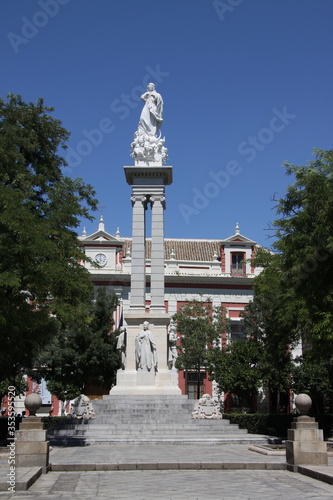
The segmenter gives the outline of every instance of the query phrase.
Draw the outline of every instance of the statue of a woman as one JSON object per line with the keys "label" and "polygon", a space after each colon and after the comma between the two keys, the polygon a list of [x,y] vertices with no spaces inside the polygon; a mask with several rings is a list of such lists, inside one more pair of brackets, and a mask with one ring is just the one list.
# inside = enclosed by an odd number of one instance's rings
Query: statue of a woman
{"label": "statue of a woman", "polygon": [[157,360],[156,345],[153,338],[152,334],[149,329],[149,324],[146,320],[143,324],[143,328],[136,337],[135,342],[135,351],[136,357],[137,369],[143,371],[151,371],[152,369],[157,370]]}
{"label": "statue of a woman", "polygon": [[163,100],[160,94],[155,91],[155,86],[153,83],[149,83],[147,87],[147,91],[140,97],[145,103],[140,118],[139,122],[138,131],[139,135],[142,133],[151,136],[156,136],[158,132],[161,127],[163,119]]}

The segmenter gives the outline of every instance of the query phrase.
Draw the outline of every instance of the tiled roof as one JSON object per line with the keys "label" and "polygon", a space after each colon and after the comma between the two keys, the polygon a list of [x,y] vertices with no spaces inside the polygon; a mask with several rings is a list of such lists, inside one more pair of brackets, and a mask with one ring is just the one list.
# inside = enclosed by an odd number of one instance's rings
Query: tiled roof
{"label": "tiled roof", "polygon": [[[165,256],[166,260],[170,259],[170,255],[173,249],[176,260],[191,261],[212,261],[215,252],[220,258],[220,248],[221,244],[220,240],[206,240],[174,239],[164,238]],[[129,248],[131,253],[132,242],[132,238],[121,238],[124,242],[124,257],[126,254]],[[151,238],[146,238],[146,258],[151,259]]]}

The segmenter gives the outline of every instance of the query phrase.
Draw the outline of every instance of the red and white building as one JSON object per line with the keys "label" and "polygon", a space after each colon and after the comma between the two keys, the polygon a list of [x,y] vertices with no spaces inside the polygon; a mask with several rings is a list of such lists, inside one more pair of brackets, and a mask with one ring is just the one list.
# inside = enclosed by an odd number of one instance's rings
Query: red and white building
{"label": "red and white building", "polygon": [[[212,303],[213,306],[224,306],[231,324],[231,340],[242,337],[242,325],[240,314],[253,297],[253,278],[260,273],[261,269],[252,267],[250,260],[254,255],[258,243],[241,234],[237,223],[234,235],[230,237],[212,240],[164,238],[165,309],[171,316],[176,313],[184,302],[196,299]],[[101,267],[97,268],[88,263],[84,264],[92,275],[92,281],[96,287],[103,286],[118,296],[120,304],[114,318],[116,327],[121,325],[123,316],[128,311],[130,303],[131,255],[132,238],[121,237],[118,229],[114,236],[105,230],[103,218],[101,217],[98,230],[89,236],[84,232],[79,239],[86,256],[98,262]],[[188,394],[191,399],[196,396],[197,374],[186,373],[179,371],[179,386],[184,394]],[[148,312],[150,304],[150,257],[151,239],[146,239],[146,304]],[[203,371],[201,383],[203,392],[216,396],[216,388]]]}
{"label": "red and white building", "polygon": [[[256,242],[241,234],[237,223],[234,235],[224,238],[211,240],[195,239],[164,239],[165,303],[166,312],[173,316],[184,302],[197,299],[215,306],[223,306],[227,312],[227,317],[230,321],[230,340],[241,338],[242,328],[241,313],[253,297],[253,278],[260,273],[262,269],[252,267],[250,261],[253,257],[257,246]],[[131,256],[132,238],[120,236],[119,229],[114,236],[106,231],[102,216],[97,231],[89,235],[84,231],[79,240],[85,255],[99,263],[100,268],[96,268],[89,263],[84,264],[90,273],[95,287],[103,286],[118,296],[119,304],[114,316],[115,326],[119,327],[123,322],[124,315],[129,310],[131,281]],[[60,404],[56,397],[50,394],[44,382],[38,388],[30,379],[28,393],[36,391],[42,395],[43,403],[42,414],[60,415]],[[178,371],[178,384],[183,394],[187,394],[191,398],[195,398],[197,391],[197,373]],[[151,239],[146,239],[146,305],[149,312],[150,300],[150,259]],[[201,392],[217,396],[215,384],[209,380],[204,370],[201,375]],[[24,396],[17,400],[17,412],[24,410]]]}

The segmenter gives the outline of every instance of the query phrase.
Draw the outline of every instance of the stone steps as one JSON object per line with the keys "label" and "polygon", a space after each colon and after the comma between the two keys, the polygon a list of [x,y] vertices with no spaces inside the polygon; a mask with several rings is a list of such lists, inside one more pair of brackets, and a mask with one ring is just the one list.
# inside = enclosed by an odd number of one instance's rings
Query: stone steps
{"label": "stone steps", "polygon": [[[212,431],[214,432],[219,431],[223,432],[240,429],[237,424],[225,424],[220,421],[220,425],[203,425],[192,423],[194,424],[177,424],[157,423],[152,424],[147,422],[147,427],[149,423],[149,430],[170,431],[187,431],[191,432],[195,431],[206,432]],[[127,430],[132,429],[143,430],[142,425],[134,424],[133,423],[127,424],[123,423],[119,424],[99,423],[93,423],[86,425],[80,426],[85,430],[93,431],[97,429],[103,429],[107,426],[111,430],[113,431],[117,429],[121,430],[122,429]],[[77,424],[74,428],[78,428]]]}
{"label": "stone steps", "polygon": [[[150,429],[146,430],[138,429],[123,429],[122,432],[119,430],[115,431],[107,428],[94,430],[84,431],[74,429],[70,434],[74,436],[76,435],[89,437],[93,435],[113,436],[126,435],[135,435],[139,437],[142,436],[146,437],[153,436],[181,436],[188,437],[193,436],[198,437],[196,436],[204,437],[202,436],[213,437],[221,437],[225,435],[227,436],[231,434],[235,435],[237,434],[246,435],[248,431],[241,429],[233,429],[228,431],[222,432],[214,432],[212,431],[208,432],[196,431],[195,433],[191,430],[178,431],[176,430],[163,433],[158,429]],[[57,431],[54,431],[53,435],[56,436],[69,435],[68,429],[61,429]]]}
{"label": "stone steps", "polygon": [[50,440],[51,444],[55,446],[77,446],[100,445],[111,445],[128,444],[140,446],[141,445],[211,445],[252,444],[267,444],[267,437],[258,435],[232,436],[216,438],[207,438],[201,439],[193,437],[189,439],[184,437],[180,438],[157,438],[145,439],[141,437],[139,439],[132,436],[125,435],[118,438],[105,439],[97,436],[88,438],[86,437],[60,436],[57,438],[51,437]]}
{"label": "stone steps", "polygon": [[191,415],[195,401],[188,400],[186,396],[121,396],[104,396],[102,400],[93,401],[96,418],[88,421],[70,421],[52,430],[49,434],[49,439],[53,445],[63,445],[72,446],[95,444],[119,444],[123,443],[136,445],[145,444],[207,444],[211,445],[220,444],[260,444],[267,443],[267,437],[248,434],[246,429],[239,429],[238,425],[232,424],[227,420],[192,419]]}

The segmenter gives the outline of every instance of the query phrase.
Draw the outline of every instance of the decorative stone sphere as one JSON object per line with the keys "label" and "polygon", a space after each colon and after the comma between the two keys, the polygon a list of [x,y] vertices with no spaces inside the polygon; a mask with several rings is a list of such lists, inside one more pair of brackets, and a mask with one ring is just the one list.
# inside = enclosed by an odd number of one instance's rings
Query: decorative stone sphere
{"label": "decorative stone sphere", "polygon": [[307,415],[312,405],[312,401],[309,395],[305,394],[300,394],[296,396],[295,401],[295,405],[296,407],[299,411],[301,415]]}
{"label": "decorative stone sphere", "polygon": [[25,398],[25,402],[24,403],[26,408],[29,412],[31,417],[36,415],[36,411],[42,406],[42,399],[40,395],[36,393],[32,393]]}

